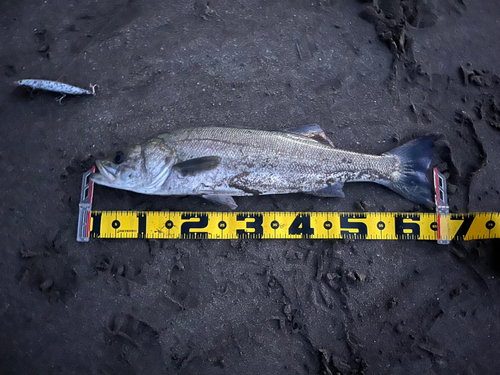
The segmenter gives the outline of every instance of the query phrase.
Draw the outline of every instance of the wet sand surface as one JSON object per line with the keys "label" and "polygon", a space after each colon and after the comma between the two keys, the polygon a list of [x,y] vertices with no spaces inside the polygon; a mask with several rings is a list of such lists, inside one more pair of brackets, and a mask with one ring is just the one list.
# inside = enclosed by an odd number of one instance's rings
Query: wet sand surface
{"label": "wet sand surface", "polygon": [[[198,126],[228,126],[278,130],[319,123],[338,148],[377,155],[420,135],[434,134],[438,137],[433,164],[448,176],[451,212],[500,211],[500,91],[499,66],[500,6],[488,0],[262,1],[60,1],[4,0],[0,5],[0,118],[0,171],[2,255],[0,259],[0,374],[494,374],[500,366],[499,241],[456,242],[444,247],[430,242],[367,241],[257,240],[217,241],[93,240],[85,244],[75,242],[81,175],[99,158],[160,133]],[[320,198],[303,194],[236,198],[240,211],[428,211],[375,184],[350,184],[345,187],[346,198]],[[222,210],[220,206],[196,197],[153,197],[97,186],[94,209],[147,210]],[[91,83],[100,85],[96,96],[66,97],[60,106],[53,92],[28,92],[11,84],[24,77],[58,80],[85,88]]]}

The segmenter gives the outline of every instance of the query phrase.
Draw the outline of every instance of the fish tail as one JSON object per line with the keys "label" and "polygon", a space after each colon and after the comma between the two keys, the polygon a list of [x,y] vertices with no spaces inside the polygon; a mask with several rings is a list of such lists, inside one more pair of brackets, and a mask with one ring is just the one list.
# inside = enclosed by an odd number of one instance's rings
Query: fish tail
{"label": "fish tail", "polygon": [[404,197],[418,204],[429,204],[433,202],[431,183],[426,177],[433,155],[433,136],[427,136],[411,141],[384,154],[396,156],[399,160],[401,164],[400,175],[394,180],[382,180],[377,182],[385,186]]}

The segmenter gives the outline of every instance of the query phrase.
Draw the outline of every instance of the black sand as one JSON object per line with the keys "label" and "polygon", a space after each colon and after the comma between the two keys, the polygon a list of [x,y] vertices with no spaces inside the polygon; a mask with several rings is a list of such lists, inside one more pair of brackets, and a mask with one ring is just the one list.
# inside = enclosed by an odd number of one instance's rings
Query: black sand
{"label": "black sand", "polygon": [[[91,241],[86,245],[75,242],[80,180],[95,159],[162,132],[186,127],[220,125],[267,129],[285,129],[311,123],[320,124],[339,148],[377,155],[422,134],[440,135],[433,164],[449,176],[451,212],[496,211],[500,210],[500,116],[499,63],[500,7],[490,0],[258,1],[21,1],[5,0],[0,3],[0,82],[0,172],[2,253],[0,259],[0,374],[496,374],[500,365],[499,290],[500,262],[498,241],[480,241],[442,246],[427,242],[309,241]],[[346,199],[323,199],[306,195],[236,198],[240,210],[428,211],[375,184],[352,184],[345,187]],[[97,186],[95,209],[190,210],[220,210],[218,206],[198,198],[150,197]],[[28,93],[9,84],[23,78],[53,79],[87,88],[89,83],[99,84],[97,96],[66,97],[60,106],[51,92]]]}

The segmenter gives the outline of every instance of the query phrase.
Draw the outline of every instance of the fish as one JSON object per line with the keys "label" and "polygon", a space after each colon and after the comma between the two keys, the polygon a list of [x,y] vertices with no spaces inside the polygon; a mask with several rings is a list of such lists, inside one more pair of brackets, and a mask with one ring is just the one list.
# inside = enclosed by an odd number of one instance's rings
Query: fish
{"label": "fish", "polygon": [[285,131],[274,131],[225,127],[201,127],[181,130],[159,135],[147,141],[116,153],[108,158],[96,161],[97,171],[89,177],[94,183],[114,188],[152,195],[197,195],[233,209],[238,207],[233,197],[256,195],[306,193],[321,197],[345,197],[343,190],[344,184],[350,182],[373,182],[384,186],[413,202],[420,204],[431,204],[433,200],[430,181],[425,177],[433,157],[433,136],[425,136],[411,141],[381,155],[362,154],[338,149],[319,125],[312,124]]}

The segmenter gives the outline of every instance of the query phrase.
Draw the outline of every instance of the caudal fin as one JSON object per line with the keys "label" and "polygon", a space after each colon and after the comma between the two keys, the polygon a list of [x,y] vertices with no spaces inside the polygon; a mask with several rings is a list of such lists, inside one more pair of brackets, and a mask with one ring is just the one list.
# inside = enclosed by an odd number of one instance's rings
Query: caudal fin
{"label": "caudal fin", "polygon": [[433,136],[426,136],[409,142],[384,154],[397,156],[402,165],[400,177],[395,181],[378,181],[378,182],[404,197],[418,204],[427,204],[433,202],[431,182],[425,177],[428,170],[433,156]]}

